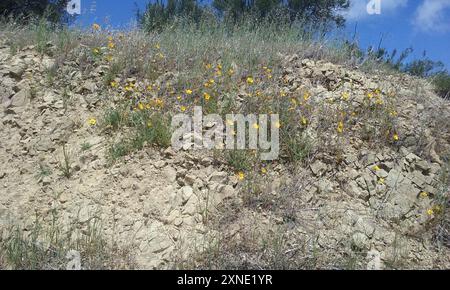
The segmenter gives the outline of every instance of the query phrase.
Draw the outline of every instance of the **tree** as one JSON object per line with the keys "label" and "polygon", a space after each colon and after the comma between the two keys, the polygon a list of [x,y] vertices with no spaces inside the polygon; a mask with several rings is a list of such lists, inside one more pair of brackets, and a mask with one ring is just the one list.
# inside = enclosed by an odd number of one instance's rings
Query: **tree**
{"label": "tree", "polygon": [[317,24],[318,25],[328,25],[333,24],[339,26],[343,26],[345,22],[344,18],[339,12],[348,8],[350,4],[348,0],[213,0],[213,7],[218,10],[220,15],[227,15],[236,20],[248,12],[255,13],[259,17],[265,17],[273,11],[278,9],[286,12],[291,20],[292,21],[299,18],[303,21]]}
{"label": "tree", "polygon": [[177,18],[183,17],[198,23],[204,15],[204,8],[198,4],[197,0],[170,0],[164,1],[158,0],[153,3],[148,3],[144,13],[138,12],[138,21],[143,29],[147,31],[161,30],[165,26],[169,24]]}
{"label": "tree", "polygon": [[31,19],[35,17],[45,17],[49,21],[54,23],[58,23],[62,21],[65,14],[65,10],[68,0],[2,0],[0,3],[0,15],[6,17],[13,17],[23,22],[27,22]]}

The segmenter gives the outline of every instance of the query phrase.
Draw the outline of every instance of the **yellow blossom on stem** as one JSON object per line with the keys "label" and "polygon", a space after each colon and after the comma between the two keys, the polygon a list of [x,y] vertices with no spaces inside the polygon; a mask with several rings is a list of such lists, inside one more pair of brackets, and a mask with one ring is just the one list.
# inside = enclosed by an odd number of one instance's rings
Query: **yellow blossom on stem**
{"label": "yellow blossom on stem", "polygon": [[110,83],[111,87],[116,88],[118,87],[118,83],[115,81],[113,81]]}
{"label": "yellow blossom on stem", "polygon": [[92,25],[92,29],[96,31],[101,29],[101,26],[99,24],[95,23]]}
{"label": "yellow blossom on stem", "polygon": [[209,101],[211,97],[208,93],[205,92],[204,95],[204,99],[207,101]]}
{"label": "yellow blossom on stem", "polygon": [[395,141],[399,141],[399,136],[396,132],[393,136],[393,140]]}
{"label": "yellow blossom on stem", "polygon": [[181,108],[180,108],[182,112],[185,112],[187,110],[186,106],[181,106]]}
{"label": "yellow blossom on stem", "polygon": [[378,171],[382,169],[377,165],[375,165],[371,168],[375,171]]}
{"label": "yellow blossom on stem", "polygon": [[192,95],[193,91],[189,89],[186,89],[185,92],[187,95]]}
{"label": "yellow blossom on stem", "polygon": [[247,84],[251,85],[255,82],[254,81],[253,77],[250,76],[249,78],[248,76],[246,82],[247,80]]}
{"label": "yellow blossom on stem", "polygon": [[238,175],[238,179],[241,181],[245,179],[245,174],[243,172],[239,172]]}
{"label": "yellow blossom on stem", "polygon": [[428,197],[429,193],[428,195],[428,192],[423,191],[420,193],[420,197],[424,198]]}
{"label": "yellow blossom on stem", "polygon": [[344,124],[341,120],[338,124],[337,131],[339,133],[343,133],[344,129]]}
{"label": "yellow blossom on stem", "polygon": [[88,120],[88,124],[92,126],[95,126],[97,124],[97,120],[95,118],[91,118]]}
{"label": "yellow blossom on stem", "polygon": [[347,101],[349,98],[349,93],[347,92],[343,92],[342,95],[342,100]]}
{"label": "yellow blossom on stem", "polygon": [[304,127],[305,126],[308,124],[308,119],[304,117],[301,117],[301,123]]}
{"label": "yellow blossom on stem", "polygon": [[309,100],[311,96],[309,92],[305,92],[303,95],[303,97],[304,101],[308,101]]}
{"label": "yellow blossom on stem", "polygon": [[427,214],[430,216],[432,216],[434,214],[434,210],[430,208],[430,209],[427,210]]}
{"label": "yellow blossom on stem", "polygon": [[266,174],[267,172],[267,170],[264,166],[261,170],[262,175],[263,174]]}

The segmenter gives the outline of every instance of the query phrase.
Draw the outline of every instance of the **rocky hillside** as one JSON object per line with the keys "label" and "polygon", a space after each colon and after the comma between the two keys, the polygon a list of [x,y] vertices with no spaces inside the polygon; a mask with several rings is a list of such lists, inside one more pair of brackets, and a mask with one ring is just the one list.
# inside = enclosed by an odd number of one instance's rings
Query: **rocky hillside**
{"label": "rocky hillside", "polygon": [[[433,269],[450,267],[449,210],[450,102],[436,96],[425,81],[404,75],[379,71],[366,72],[357,68],[295,54],[279,54],[274,65],[259,63],[256,71],[250,72],[234,62],[222,63],[220,58],[204,62],[204,71],[189,79],[179,71],[157,42],[140,48],[152,51],[150,57],[141,60],[154,65],[145,77],[139,74],[140,67],[116,69],[117,60],[128,55],[120,48],[121,36],[113,35],[101,45],[91,41],[67,49],[64,55],[56,53],[58,45],[45,42],[45,50],[35,45],[13,49],[7,38],[0,43],[0,227],[1,231],[0,268],[66,268],[75,254],[79,259],[74,268],[142,268],[159,269],[178,268],[337,269]],[[177,112],[191,112],[193,105],[202,105],[207,112],[271,112],[281,114],[281,157],[274,162],[260,162],[253,151],[176,151],[171,148],[168,117]],[[23,260],[35,257],[25,251],[36,251],[45,259],[28,264]],[[101,251],[91,251],[101,239]]]}

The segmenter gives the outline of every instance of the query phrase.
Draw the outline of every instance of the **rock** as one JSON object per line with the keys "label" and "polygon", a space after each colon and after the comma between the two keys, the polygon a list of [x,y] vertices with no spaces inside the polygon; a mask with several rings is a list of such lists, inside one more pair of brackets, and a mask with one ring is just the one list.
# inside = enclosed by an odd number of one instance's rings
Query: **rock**
{"label": "rock", "polygon": [[191,174],[186,174],[188,175],[185,175],[184,179],[185,183],[192,186],[192,184],[193,186],[195,182],[197,178],[195,178],[197,177]]}
{"label": "rock", "polygon": [[50,177],[48,176],[46,176],[42,178],[42,185],[45,186],[50,185],[52,181]]}
{"label": "rock", "polygon": [[151,239],[148,244],[150,252],[156,254],[163,252],[169,248],[173,245],[171,241],[167,238],[162,236],[158,236],[158,237]]}
{"label": "rock", "polygon": [[360,232],[357,232],[352,235],[352,245],[358,249],[361,250],[368,249],[369,247],[369,241],[368,237],[364,234]]}
{"label": "rock", "polygon": [[187,203],[193,194],[193,190],[192,187],[188,186],[185,186],[181,188],[182,195],[182,199],[183,205]]}
{"label": "rock", "polygon": [[168,166],[163,169],[163,173],[167,179],[168,182],[174,182],[176,181],[176,177],[177,173],[175,169],[173,167],[169,166]]}
{"label": "rock", "polygon": [[225,172],[215,172],[211,174],[209,178],[209,181],[219,183],[226,183],[228,178],[228,174]]}
{"label": "rock", "polygon": [[75,250],[69,250],[66,255],[66,259],[70,261],[67,263],[66,270],[80,270],[82,269],[81,262],[81,253]]}
{"label": "rock", "polygon": [[155,168],[159,169],[163,167],[167,164],[164,160],[160,160],[154,163]]}
{"label": "rock", "polygon": [[408,163],[413,163],[420,160],[420,157],[419,157],[413,153],[409,153],[405,158]]}
{"label": "rock", "polygon": [[317,187],[320,194],[328,194],[332,192],[333,192],[333,183],[327,179],[326,179],[323,178],[318,181]]}
{"label": "rock", "polygon": [[312,164],[311,163],[310,167],[314,175],[318,176],[323,174],[327,169],[327,168],[326,164],[325,164],[319,160],[317,160]]}
{"label": "rock", "polygon": [[16,110],[20,108],[19,112],[20,111],[22,111],[25,109],[23,107],[27,105],[31,98],[31,94],[29,89],[24,89],[15,94],[11,99],[11,101],[8,107],[9,108],[15,108],[13,109],[16,113],[18,111]]}
{"label": "rock", "polygon": [[80,87],[79,91],[76,92],[78,93],[96,93],[97,89],[97,87],[95,83],[91,81],[85,81],[81,87]]}
{"label": "rock", "polygon": [[372,249],[374,250],[369,251],[367,254],[366,258],[368,262],[367,265],[366,269],[369,270],[381,270],[384,268],[383,265],[381,258],[381,254],[379,251]]}
{"label": "rock", "polygon": [[20,79],[25,71],[26,69],[25,64],[23,63],[16,63],[16,64],[12,66],[9,70],[9,74],[14,78],[16,79]]}

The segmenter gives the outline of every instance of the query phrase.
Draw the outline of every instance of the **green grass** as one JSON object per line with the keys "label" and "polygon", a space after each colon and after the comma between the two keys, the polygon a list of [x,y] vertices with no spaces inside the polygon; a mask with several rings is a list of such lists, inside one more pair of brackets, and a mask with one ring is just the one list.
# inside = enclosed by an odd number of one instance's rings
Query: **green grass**
{"label": "green grass", "polygon": [[75,235],[74,228],[65,233],[57,222],[57,218],[55,217],[48,227],[41,220],[37,219],[29,230],[25,232],[20,226],[11,226],[4,230],[0,238],[0,269],[27,270],[66,270],[69,261],[67,255],[69,251],[74,250],[80,254],[80,260],[82,269],[86,270],[91,269],[131,269],[136,267],[130,249],[119,247],[115,244],[111,245],[101,231],[101,223],[96,219],[91,220],[87,225],[87,229],[80,235]]}

